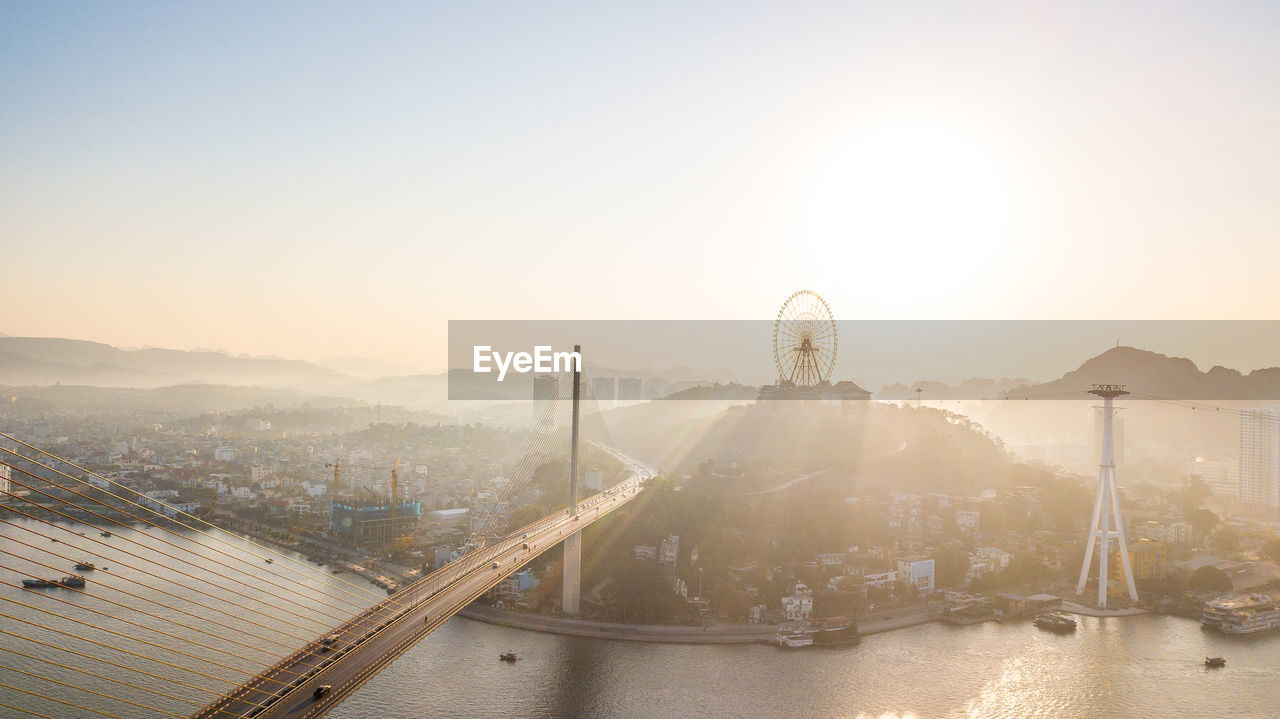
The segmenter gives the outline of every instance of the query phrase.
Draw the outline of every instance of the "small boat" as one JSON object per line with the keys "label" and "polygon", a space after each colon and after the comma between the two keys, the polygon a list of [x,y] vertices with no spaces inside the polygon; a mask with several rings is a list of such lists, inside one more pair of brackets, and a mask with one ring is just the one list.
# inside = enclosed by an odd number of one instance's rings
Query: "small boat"
{"label": "small boat", "polygon": [[500,660],[506,662],[513,663],[517,661],[518,657],[516,653],[511,651],[509,651],[504,653],[500,654]]}
{"label": "small boat", "polygon": [[95,565],[90,562],[79,562],[75,564],[75,570],[86,571],[90,571],[96,569]]}
{"label": "small boat", "polygon": [[104,538],[108,538],[112,536],[110,532],[106,531],[100,532],[100,536]]}
{"label": "small boat", "polygon": [[274,560],[270,558],[268,558],[264,561],[269,564],[273,563]]}
{"label": "small boat", "polygon": [[1226,662],[1225,658],[1221,657],[1206,657],[1203,664],[1208,668],[1221,668],[1225,666]]}
{"label": "small boat", "polygon": [[1048,612],[1036,616],[1032,623],[1037,627],[1055,632],[1066,633],[1075,631],[1077,627],[1077,622],[1072,618],[1062,614],[1054,612]]}
{"label": "small boat", "polygon": [[45,588],[68,587],[77,588],[85,586],[85,581],[83,577],[72,575],[64,577],[59,580],[33,579],[26,579],[22,580],[24,588]]}

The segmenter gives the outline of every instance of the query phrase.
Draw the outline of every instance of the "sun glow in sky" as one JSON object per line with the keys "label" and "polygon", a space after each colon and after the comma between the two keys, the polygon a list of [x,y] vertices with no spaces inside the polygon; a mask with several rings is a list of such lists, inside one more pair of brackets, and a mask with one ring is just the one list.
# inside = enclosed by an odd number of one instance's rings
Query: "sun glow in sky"
{"label": "sun glow in sky", "polygon": [[1271,319],[1280,299],[1273,268],[1280,266],[1280,6],[1265,2],[1128,4],[766,3],[536,5],[252,3],[75,5],[0,2],[0,236],[7,269],[0,291],[0,332],[309,358],[358,353],[422,367],[442,367],[448,319],[768,319],[791,291],[814,288],[842,318]]}
{"label": "sun glow in sky", "polygon": [[[1002,247],[1007,252],[1018,240],[1012,233],[1017,208],[1016,185],[1000,155],[1000,149],[981,139],[944,127],[916,126],[905,123],[885,125],[856,135],[846,147],[833,148],[821,175],[808,196],[807,230],[820,247],[844,248],[842,260],[853,266],[876,268],[940,289],[963,290],[974,265],[989,264]],[[913,255],[903,256],[902,247],[916,248]],[[974,248],[983,248],[980,256],[975,256]]]}

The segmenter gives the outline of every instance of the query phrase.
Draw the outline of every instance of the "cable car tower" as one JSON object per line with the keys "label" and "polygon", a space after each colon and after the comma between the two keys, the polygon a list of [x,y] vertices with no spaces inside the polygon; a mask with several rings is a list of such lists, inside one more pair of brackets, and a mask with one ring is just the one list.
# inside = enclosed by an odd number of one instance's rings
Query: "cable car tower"
{"label": "cable car tower", "polygon": [[1079,596],[1084,592],[1092,561],[1095,541],[1100,539],[1099,555],[1098,608],[1106,608],[1108,595],[1108,565],[1111,539],[1118,539],[1120,560],[1129,595],[1134,602],[1138,602],[1118,499],[1113,431],[1114,403],[1115,397],[1129,394],[1122,385],[1094,385],[1090,393],[1104,398],[1102,441],[1100,464],[1092,522],[1076,592]]}

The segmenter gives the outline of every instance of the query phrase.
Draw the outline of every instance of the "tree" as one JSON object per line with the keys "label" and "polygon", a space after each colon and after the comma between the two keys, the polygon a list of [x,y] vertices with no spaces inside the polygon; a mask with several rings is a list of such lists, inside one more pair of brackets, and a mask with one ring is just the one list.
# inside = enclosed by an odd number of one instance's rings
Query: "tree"
{"label": "tree", "polygon": [[1223,571],[1215,567],[1206,565],[1194,571],[1187,584],[1192,590],[1213,591],[1231,591],[1232,585],[1230,577]]}
{"label": "tree", "polygon": [[1203,508],[1196,508],[1186,514],[1186,520],[1195,530],[1198,537],[1207,537],[1217,526],[1219,522],[1218,516],[1210,510]]}
{"label": "tree", "polygon": [[1192,474],[1187,479],[1182,489],[1180,499],[1184,514],[1189,515],[1198,510],[1211,495],[1211,491],[1199,475]]}
{"label": "tree", "polygon": [[1275,561],[1280,562],[1280,539],[1272,539],[1262,546],[1261,553]]}

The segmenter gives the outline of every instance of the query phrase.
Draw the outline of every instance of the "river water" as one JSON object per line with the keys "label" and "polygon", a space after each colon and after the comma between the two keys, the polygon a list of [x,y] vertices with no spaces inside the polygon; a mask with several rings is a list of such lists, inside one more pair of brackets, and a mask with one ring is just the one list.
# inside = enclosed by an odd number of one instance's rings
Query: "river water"
{"label": "river water", "polygon": [[[933,623],[870,636],[855,648],[786,650],[762,645],[670,645],[575,638],[529,632],[454,618],[344,701],[332,716],[343,718],[498,717],[1275,717],[1280,716],[1280,632],[1250,637],[1227,637],[1202,630],[1196,621],[1170,617],[1081,618],[1078,632],[1060,637],[1024,623],[952,627]],[[202,574],[156,552],[185,554],[131,529],[114,529],[110,540],[83,526],[85,537],[24,520],[18,523],[61,540],[57,544],[10,525],[0,524],[0,585],[0,675],[0,703],[54,717],[118,717],[185,716],[261,662],[269,662],[305,637],[319,636],[337,610],[327,606],[355,592],[353,575],[334,576],[313,565],[262,562],[262,550],[235,536],[220,534],[230,545],[214,545],[251,563],[244,564],[185,539],[166,535],[167,541],[194,549],[214,586],[158,569],[161,575],[199,590],[184,589],[125,566],[150,567],[125,553],[134,552],[166,567]],[[111,569],[88,572],[90,597],[62,589],[26,592],[16,587],[24,570],[40,576],[59,576],[72,568],[49,552],[92,560]],[[269,600],[280,609],[249,605],[236,591],[255,595],[259,589],[298,601]],[[161,590],[208,605],[184,615]],[[92,610],[114,614],[165,632],[169,637],[103,617]],[[1205,655],[1226,656],[1227,668],[1210,671],[1201,666]],[[516,650],[523,658],[514,665],[498,661],[499,652]],[[150,617],[101,602],[103,598],[148,611]],[[217,561],[248,568],[252,577],[234,575]],[[130,682],[133,688],[87,675],[77,669]],[[71,707],[20,692],[19,688],[69,702]],[[0,705],[0,717],[27,715]],[[109,583],[138,595],[134,598],[107,587]],[[371,603],[383,595],[358,590]],[[120,667],[147,670],[153,678]],[[109,658],[114,667],[89,657]]]}
{"label": "river water", "polygon": [[[1196,621],[1173,617],[1139,616],[1105,619],[1082,617],[1076,634],[1063,636],[1038,630],[1029,623],[958,626],[928,624],[870,636],[851,648],[786,650],[762,645],[669,645],[575,638],[527,632],[454,618],[352,696],[332,715],[343,719],[433,717],[1009,717],[1280,717],[1280,633],[1250,637],[1226,637],[1202,630]],[[1227,656],[1227,668],[1209,671],[1201,665],[1206,654]],[[498,661],[497,654],[511,648],[523,657],[514,666]]]}

